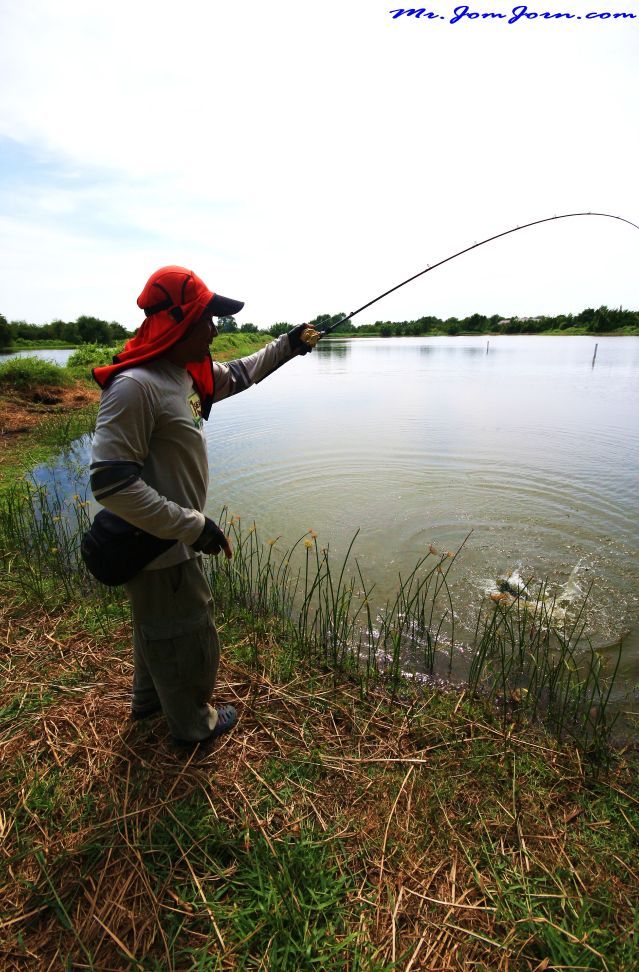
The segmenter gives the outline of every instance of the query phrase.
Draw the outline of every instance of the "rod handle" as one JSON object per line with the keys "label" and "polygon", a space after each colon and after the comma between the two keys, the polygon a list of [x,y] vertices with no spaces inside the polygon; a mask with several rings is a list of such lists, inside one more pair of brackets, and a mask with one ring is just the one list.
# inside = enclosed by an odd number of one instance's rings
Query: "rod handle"
{"label": "rod handle", "polygon": [[323,335],[323,332],[319,331],[312,327],[307,327],[301,332],[300,339],[312,349],[314,348]]}

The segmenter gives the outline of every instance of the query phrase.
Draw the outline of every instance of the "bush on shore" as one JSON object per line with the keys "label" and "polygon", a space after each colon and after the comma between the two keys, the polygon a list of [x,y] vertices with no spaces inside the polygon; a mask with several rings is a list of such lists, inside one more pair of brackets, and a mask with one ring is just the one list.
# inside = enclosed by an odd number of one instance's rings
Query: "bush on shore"
{"label": "bush on shore", "polygon": [[72,376],[67,369],[47,360],[33,357],[11,358],[0,365],[0,391],[28,391],[38,386],[59,387],[64,387],[72,384]]}

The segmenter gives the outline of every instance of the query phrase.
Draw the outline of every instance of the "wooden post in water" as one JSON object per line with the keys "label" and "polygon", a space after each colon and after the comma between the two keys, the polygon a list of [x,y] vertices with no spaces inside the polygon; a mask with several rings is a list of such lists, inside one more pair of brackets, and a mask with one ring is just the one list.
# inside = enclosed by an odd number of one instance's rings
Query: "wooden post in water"
{"label": "wooden post in water", "polygon": [[594,367],[595,362],[597,354],[598,344],[597,342],[595,345],[594,352],[592,360],[592,367]]}
{"label": "wooden post in water", "polygon": [[489,350],[489,344],[490,344],[489,340],[487,341],[486,354],[488,354]]}

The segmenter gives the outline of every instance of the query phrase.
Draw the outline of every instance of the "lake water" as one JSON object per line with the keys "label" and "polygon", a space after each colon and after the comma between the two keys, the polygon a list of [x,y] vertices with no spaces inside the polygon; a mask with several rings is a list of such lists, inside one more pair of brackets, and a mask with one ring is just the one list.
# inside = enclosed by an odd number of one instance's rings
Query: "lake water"
{"label": "lake water", "polygon": [[312,354],[293,360],[257,387],[215,406],[206,427],[212,476],[207,512],[215,518],[224,504],[248,526],[255,520],[263,539],[281,536],[291,542],[312,527],[320,544],[342,555],[356,530],[361,529],[355,550],[366,579],[375,582],[378,604],[395,590],[398,572],[406,573],[432,542],[439,550],[455,549],[470,535],[451,574],[454,602],[461,629],[472,632],[479,608],[497,578],[516,569],[524,580],[547,580],[557,592],[578,565],[578,582],[584,591],[591,586],[588,629],[596,645],[605,645],[624,635],[622,674],[627,689],[639,682],[639,337],[484,337],[333,339],[322,342]]}
{"label": "lake water", "polygon": [[356,528],[361,528],[355,549],[366,578],[376,581],[380,602],[395,589],[398,572],[405,573],[432,542],[438,549],[456,549],[472,530],[452,574],[455,606],[463,623],[470,629],[494,579],[517,568],[524,579],[548,579],[558,590],[579,564],[578,581],[584,591],[592,584],[589,630],[599,645],[625,634],[623,673],[636,681],[639,671],[639,337],[484,337],[331,339],[240,396],[215,406],[207,426],[211,472],[208,512],[215,515],[223,504],[258,526],[263,538],[281,535],[292,540],[311,527],[337,553],[344,552]]}
{"label": "lake water", "polygon": [[36,357],[48,360],[60,365],[65,365],[70,357],[76,349],[43,349],[39,350],[24,350],[16,352],[4,353],[0,352],[0,363],[12,358],[31,357]]}

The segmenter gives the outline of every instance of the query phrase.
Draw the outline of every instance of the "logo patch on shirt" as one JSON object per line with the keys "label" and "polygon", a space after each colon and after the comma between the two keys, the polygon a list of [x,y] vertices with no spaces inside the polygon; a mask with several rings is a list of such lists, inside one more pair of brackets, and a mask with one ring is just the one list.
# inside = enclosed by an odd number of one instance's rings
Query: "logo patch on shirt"
{"label": "logo patch on shirt", "polygon": [[188,401],[189,407],[193,418],[193,422],[196,428],[201,429],[203,422],[201,404],[200,398],[196,391],[189,396]]}

